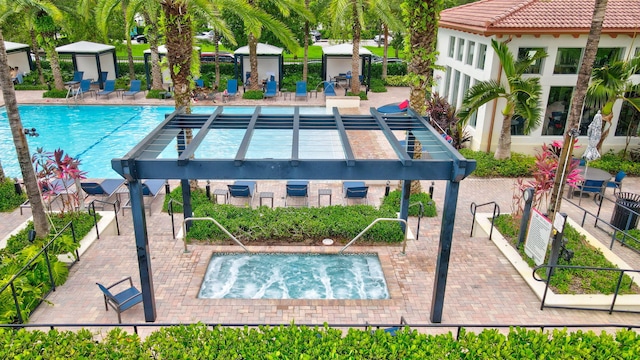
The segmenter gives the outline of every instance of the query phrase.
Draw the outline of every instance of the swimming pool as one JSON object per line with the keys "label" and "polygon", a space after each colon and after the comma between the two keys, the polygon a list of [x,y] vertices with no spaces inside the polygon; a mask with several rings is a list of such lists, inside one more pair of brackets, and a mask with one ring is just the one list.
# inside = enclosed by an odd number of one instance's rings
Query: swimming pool
{"label": "swimming pool", "polygon": [[207,269],[198,297],[214,299],[227,298],[256,299],[389,299],[389,294],[379,258],[374,254],[337,255],[333,254],[246,254],[214,254]]}
{"label": "swimming pool", "polygon": [[[111,167],[111,159],[123,156],[130,150],[163,120],[165,115],[174,111],[174,107],[144,106],[106,106],[90,105],[82,106],[50,105],[20,105],[19,109],[24,129],[35,128],[40,136],[34,137],[27,137],[30,150],[33,154],[39,146],[51,153],[59,147],[71,156],[80,158],[82,162],[80,169],[87,172],[88,178],[107,178],[120,177]],[[291,138],[291,131],[273,130],[256,130],[246,158],[290,158]],[[196,153],[196,157],[224,158],[233,157],[240,145],[244,130],[212,130]],[[301,132],[301,140],[307,138],[316,141],[300,147],[300,158],[341,158],[342,154],[340,142],[337,132],[324,131],[321,135],[317,131]],[[15,154],[15,150],[5,110],[3,107],[0,111],[0,160],[6,174],[11,177],[22,177]],[[261,107],[262,114],[293,114],[294,107]],[[224,113],[253,113],[255,107],[225,107]],[[299,112],[308,114],[325,113],[325,107],[301,107]],[[159,157],[163,158],[176,157],[175,140]],[[194,106],[192,112],[197,113],[212,113],[217,107]]]}

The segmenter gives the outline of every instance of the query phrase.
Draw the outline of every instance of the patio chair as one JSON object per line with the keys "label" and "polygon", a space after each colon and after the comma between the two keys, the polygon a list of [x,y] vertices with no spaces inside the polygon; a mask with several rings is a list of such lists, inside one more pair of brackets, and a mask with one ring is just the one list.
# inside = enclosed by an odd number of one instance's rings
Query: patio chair
{"label": "patio chair", "polygon": [[103,87],[106,81],[107,81],[108,73],[109,72],[101,72],[100,77],[98,80],[94,81],[91,82],[91,85],[98,85],[99,87]]}
{"label": "patio chair", "polygon": [[104,89],[96,92],[96,98],[99,96],[107,96],[108,99],[115,90],[115,80],[107,80],[104,84]]}
{"label": "patio chair", "polygon": [[229,195],[230,199],[233,198],[237,198],[246,199],[250,208],[256,191],[256,181],[235,181],[233,185],[227,185],[229,191]]}
{"label": "patio chair", "polygon": [[[166,180],[158,179],[151,179],[147,180],[143,180],[141,184],[142,188],[142,192],[144,204],[145,208],[149,208],[149,215],[151,215],[151,208],[152,204],[161,192],[167,182]],[[130,198],[123,207],[123,215],[124,213],[124,209],[131,208]],[[149,201],[145,201],[145,199],[150,199]],[[127,187],[129,185],[127,182]]]}
{"label": "patio chair", "polygon": [[330,96],[337,96],[334,85],[330,82],[329,81],[325,81],[323,82],[324,86],[324,93],[325,97]]}
{"label": "patio chair", "polygon": [[[309,182],[305,180],[300,181],[288,181],[286,185],[285,207],[290,206],[304,206],[309,207],[309,195],[308,197]],[[291,205],[289,202],[290,198],[295,198],[302,199],[302,204],[298,205]]]}
{"label": "patio chair", "polygon": [[606,185],[607,188],[612,188],[614,189],[614,193],[621,190],[622,182],[622,181],[626,176],[626,172],[620,170],[616,175],[613,181],[608,181]]}
{"label": "patio chair", "polygon": [[197,89],[201,89],[204,88],[204,83],[203,79],[196,79],[195,82],[195,86]]}
{"label": "patio chair", "polygon": [[231,96],[235,98],[238,93],[238,84],[236,79],[231,79],[227,81],[227,88],[225,93],[223,93],[223,102],[225,102],[231,98]]}
{"label": "patio chair", "polygon": [[100,201],[108,201],[118,190],[124,183],[124,179],[106,179],[99,183],[95,182],[81,182],[81,187],[87,196],[85,198],[91,196],[98,197]]}
{"label": "patio chair", "polygon": [[275,99],[277,95],[277,83],[274,81],[268,81],[266,85],[266,90],[264,94],[264,98],[271,98]]}
{"label": "patio chair", "polygon": [[295,98],[296,100],[301,97],[302,97],[306,100],[308,100],[307,91],[307,82],[305,81],[300,81],[296,82],[296,87]]}
{"label": "patio chair", "polygon": [[[131,277],[127,277],[111,285],[106,287],[100,283],[96,283],[102,292],[104,299],[106,312],[109,306],[113,308],[117,313],[119,323],[122,323],[121,318],[121,313],[131,308],[135,305],[140,303],[143,301],[142,294],[137,288],[133,286]],[[127,280],[129,283],[129,287],[119,292],[114,295],[110,290],[118,285],[126,282]]]}
{"label": "patio chair", "polygon": [[141,81],[139,80],[131,80],[130,86],[129,90],[122,93],[123,99],[125,95],[126,96],[131,96],[135,99],[136,94],[140,92],[141,92]]}
{"label": "patio chair", "polygon": [[[75,183],[75,179],[56,179],[49,183],[40,183],[41,191],[43,195],[43,199],[48,210],[51,211],[53,203],[62,196],[66,195],[75,194],[76,191],[74,187]],[[20,205],[20,214],[23,215],[23,208],[31,208],[31,205],[29,199]]]}
{"label": "patio chair", "polygon": [[74,85],[78,84],[82,81],[84,73],[83,71],[74,71],[73,79],[64,83],[66,85]]}
{"label": "patio chair", "polygon": [[79,98],[79,97],[83,99],[85,94],[89,93],[96,94],[95,90],[91,89],[91,81],[87,79],[80,81],[80,86],[76,89],[70,89],[70,90],[67,95],[67,99],[70,97]]}
{"label": "patio chair", "polygon": [[586,179],[582,184],[578,186],[580,195],[579,202],[580,205],[583,194],[587,194],[587,197],[590,193],[599,194],[603,194],[605,187],[605,181],[601,180],[592,180]]}
{"label": "patio chair", "polygon": [[367,200],[368,190],[368,186],[366,186],[364,182],[358,181],[352,181],[350,182],[343,182],[343,186],[344,196],[346,200],[347,205],[349,205],[349,199],[362,200],[364,201],[364,204],[368,204],[368,198]]}

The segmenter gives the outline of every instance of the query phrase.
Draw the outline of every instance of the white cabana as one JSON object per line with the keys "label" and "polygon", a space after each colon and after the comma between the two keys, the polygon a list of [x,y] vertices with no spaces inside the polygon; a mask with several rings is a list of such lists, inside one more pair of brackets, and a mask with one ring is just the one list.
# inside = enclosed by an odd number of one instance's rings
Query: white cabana
{"label": "white cabana", "polygon": [[[322,69],[322,75],[324,80],[329,81],[335,80],[337,77],[342,76],[353,69],[351,63],[353,51],[353,45],[350,43],[345,43],[323,48]],[[359,55],[361,59],[359,70],[359,74],[362,75],[361,83],[367,85],[367,89],[370,82],[371,72],[371,60],[372,52],[365,48],[361,47],[359,49]]]}
{"label": "white cabana", "polygon": [[84,71],[83,79],[91,79],[99,83],[100,88],[103,88],[103,80],[100,75],[103,72],[107,72],[107,76],[106,80],[115,80],[118,75],[118,70],[116,58],[115,47],[111,45],[102,44],[85,41],[78,42],[62,46],[56,48],[57,54],[71,54],[73,65],[75,71]]}
{"label": "white cabana", "polygon": [[[268,80],[272,74],[277,81],[281,88],[283,72],[283,49],[269,44],[258,43],[256,52],[258,60],[258,79]],[[249,46],[244,46],[237,49],[234,53],[235,58],[240,60],[236,62],[236,78],[244,82],[247,78],[247,73],[250,73]],[[241,67],[239,72],[237,68],[238,64]]]}
{"label": "white cabana", "polygon": [[9,66],[14,67],[18,67],[19,72],[24,74],[28,74],[31,70],[32,66],[32,62],[30,54],[30,48],[28,45],[14,42],[5,41],[5,46],[7,55],[7,59]]}

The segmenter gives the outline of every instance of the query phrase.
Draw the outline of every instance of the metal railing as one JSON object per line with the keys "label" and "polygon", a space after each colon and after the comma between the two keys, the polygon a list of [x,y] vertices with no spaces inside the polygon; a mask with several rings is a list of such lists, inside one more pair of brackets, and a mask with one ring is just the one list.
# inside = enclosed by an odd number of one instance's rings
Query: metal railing
{"label": "metal railing", "polygon": [[118,217],[117,215],[120,202],[117,200],[114,202],[109,202],[95,199],[89,203],[88,212],[93,218],[96,231],[97,238],[100,239],[100,235],[99,233],[97,216],[95,208],[95,203],[97,202],[103,204],[103,212],[104,210],[104,205],[112,205],[114,213],[117,231],[117,235],[120,235],[120,231]]}
{"label": "metal railing", "polygon": [[[518,324],[439,324],[429,323],[425,324],[413,323],[404,323],[401,328],[407,328],[411,330],[418,329],[456,329],[455,339],[458,340],[461,333],[462,329],[506,329],[513,328],[536,329],[543,331],[546,329],[580,329],[591,330],[596,328],[623,329],[629,330],[640,329],[640,324]],[[30,328],[48,328],[52,330],[59,328],[67,329],[70,328],[132,328],[137,335],[140,328],[157,328],[194,325],[203,323],[112,323],[80,324],[58,323],[54,324],[46,323],[41,324],[0,324],[0,328],[11,328],[15,329]],[[220,327],[242,328],[246,327],[257,328],[262,326],[273,327],[271,328],[295,326],[321,329],[325,327],[334,328],[387,328],[400,326],[398,324],[372,323],[337,324],[327,323],[289,323],[204,323],[204,325],[213,329]]]}
{"label": "metal railing", "polygon": [[350,246],[357,240],[361,237],[372,227],[377,223],[381,221],[394,221],[404,223],[405,227],[402,254],[405,254],[407,240],[408,230],[407,232],[408,225],[406,220],[398,218],[377,218],[348,243],[337,253],[341,254]]}
{"label": "metal railing", "polygon": [[181,206],[185,205],[183,203],[172,198],[170,198],[167,205],[167,210],[168,214],[171,218],[171,222],[172,234],[174,241],[176,238],[175,228],[174,213],[173,204],[176,203]]}
{"label": "metal railing", "polygon": [[189,221],[200,220],[204,220],[213,222],[217,226],[235,242],[240,246],[247,252],[251,252],[236,238],[225,228],[218,222],[214,219],[210,217],[188,217],[183,220],[182,226],[183,232],[184,252],[186,253],[188,252],[186,234],[186,223]]}
{"label": "metal railing", "polygon": [[500,216],[500,210],[499,206],[496,202],[492,201],[478,205],[474,202],[471,203],[470,208],[471,214],[473,215],[471,228],[470,237],[473,236],[473,232],[475,224],[476,216],[476,212],[477,208],[484,206],[493,204],[494,206],[493,210],[493,214],[491,222],[491,227],[489,235],[489,240],[492,240],[492,234],[494,226],[494,222],[497,217]]}
{"label": "metal railing", "polygon": [[[410,204],[409,207],[410,208],[414,206],[419,206],[418,220],[416,232],[416,240],[420,239],[419,238],[419,235],[421,220],[424,215],[424,204],[421,202],[415,202],[417,203]],[[430,206],[434,204],[432,200],[426,204]]]}
{"label": "metal railing", "polygon": [[[15,282],[22,274],[28,270],[31,270],[34,263],[40,256],[44,254],[44,258],[47,266],[49,281],[51,288],[47,293],[42,296],[42,299],[46,298],[52,291],[55,291],[56,287],[51,266],[51,262],[49,258],[49,249],[52,245],[63,233],[67,228],[71,228],[71,233],[74,243],[77,243],[77,241],[73,222],[69,222],[35,255],[15,274],[11,278],[0,290],[0,295],[9,287],[11,290],[16,310],[16,314],[18,323],[22,324],[24,320],[22,314],[17,292]],[[79,260],[79,254],[76,248],[76,258],[72,263],[72,265]]]}
{"label": "metal railing", "polygon": [[[618,312],[640,313],[640,311],[628,310],[620,310],[614,309],[615,305],[622,283],[625,273],[636,273],[640,274],[640,270],[612,268],[602,268],[586,266],[560,265],[548,265],[545,264],[534,267],[533,271],[533,279],[545,283],[545,289],[541,301],[541,305],[540,309],[542,310],[546,307],[549,308],[570,309],[579,310],[602,311],[608,311],[610,315],[614,311]],[[596,271],[615,272],[619,273],[618,279],[616,285],[615,291],[612,295],[612,300],[609,309],[586,307],[578,307],[549,305],[545,305],[546,298],[548,291],[550,282],[553,275],[558,269],[587,270]],[[550,275],[545,280],[537,275],[536,271],[540,269],[550,269]],[[629,286],[630,287],[634,284],[633,279],[631,279]]]}

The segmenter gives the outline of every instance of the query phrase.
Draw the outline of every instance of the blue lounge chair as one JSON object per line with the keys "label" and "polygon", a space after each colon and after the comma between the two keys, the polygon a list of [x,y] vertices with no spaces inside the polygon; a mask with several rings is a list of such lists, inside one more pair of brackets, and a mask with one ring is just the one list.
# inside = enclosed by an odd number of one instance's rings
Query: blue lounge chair
{"label": "blue lounge chair", "polygon": [[295,98],[297,101],[297,98],[302,97],[306,100],[308,100],[307,91],[307,85],[306,81],[300,81],[296,82],[296,89]]}
{"label": "blue lounge chair", "polygon": [[409,106],[408,105],[408,100],[398,103],[394,103],[385,105],[378,108],[377,109],[378,112],[385,114],[390,114],[397,113],[406,112]]}
{"label": "blue lounge chair", "polygon": [[115,90],[115,80],[107,80],[104,84],[104,89],[97,92],[96,93],[96,98],[99,96],[107,96],[107,99]]}
{"label": "blue lounge chair", "polygon": [[330,96],[337,96],[334,85],[330,82],[326,81],[323,82],[324,86],[324,93],[325,97]]}
{"label": "blue lounge chair", "polygon": [[196,88],[200,88],[200,89],[204,88],[204,83],[203,79],[196,79],[195,82],[195,86]]}
{"label": "blue lounge chair", "polygon": [[231,79],[227,81],[227,86],[226,93],[223,93],[223,102],[225,102],[232,97],[236,96],[238,92],[238,84],[236,79]]}
{"label": "blue lounge chair", "polygon": [[74,71],[73,79],[64,83],[66,85],[76,85],[80,83],[82,81],[84,73],[83,71]]}
{"label": "blue lounge chair", "polygon": [[[166,183],[166,180],[158,179],[150,179],[148,180],[143,180],[141,185],[142,189],[143,201],[145,201],[144,207],[149,210],[149,214],[151,214],[151,207],[153,202],[158,196],[160,194]],[[130,199],[126,203],[123,207],[123,214],[125,208],[131,208]],[[151,199],[147,201],[144,199]]]}
{"label": "blue lounge chair", "polygon": [[135,95],[140,92],[141,92],[141,81],[139,80],[132,80],[130,85],[130,89],[129,90],[122,93],[123,99],[124,97],[125,96],[132,96],[135,100]]}
{"label": "blue lounge chair", "polygon": [[97,81],[95,81],[91,82],[91,85],[97,85],[101,88],[103,88],[104,85],[107,80],[108,74],[108,72],[101,72],[100,77]]}
{"label": "blue lounge chair", "polygon": [[246,199],[250,208],[253,201],[254,195],[256,191],[256,181],[235,181],[233,185],[226,185],[228,186],[230,201],[232,197],[233,198],[239,198]]}
{"label": "blue lounge chair", "polygon": [[275,99],[277,95],[277,83],[274,81],[268,81],[266,85],[266,90],[264,94],[264,98],[271,98]]}
{"label": "blue lounge chair", "polygon": [[84,94],[91,93],[95,94],[95,90],[91,89],[91,81],[87,79],[80,81],[80,86],[76,89],[70,89],[70,90],[67,95],[67,98],[71,97],[78,98],[84,98]]}
{"label": "blue lounge chair", "polygon": [[111,198],[124,183],[124,179],[106,179],[99,183],[95,182],[82,182],[81,185],[82,190],[87,194],[87,197],[91,196],[98,197],[103,201],[106,201]]}
{"label": "blue lounge chair", "polygon": [[[305,180],[300,181],[288,181],[286,185],[285,207],[290,206],[309,206],[308,195],[309,182]],[[302,198],[304,202],[300,205],[290,205],[288,202],[289,198]]]}
{"label": "blue lounge chair", "polygon": [[[119,324],[121,321],[121,313],[126,310],[143,301],[142,294],[138,289],[133,286],[131,277],[126,278],[106,287],[100,283],[96,283],[102,292],[104,297],[106,312],[109,306],[113,308],[117,312]],[[120,284],[127,281],[129,282],[129,287],[116,294],[112,294],[111,289]]]}
{"label": "blue lounge chair", "polygon": [[614,189],[614,193],[621,190],[621,183],[625,176],[626,178],[626,172],[620,170],[616,175],[613,181],[608,181],[606,187],[608,188],[612,188]]}
{"label": "blue lounge chair", "polygon": [[343,182],[343,186],[344,196],[346,200],[347,206],[349,203],[349,199],[363,200],[365,204],[368,204],[367,193],[368,195],[368,186],[366,186],[364,182],[358,181],[350,181],[348,182]]}

